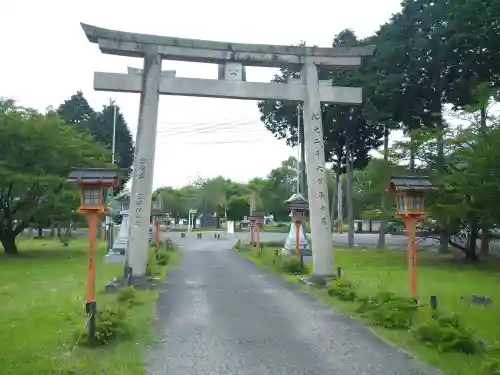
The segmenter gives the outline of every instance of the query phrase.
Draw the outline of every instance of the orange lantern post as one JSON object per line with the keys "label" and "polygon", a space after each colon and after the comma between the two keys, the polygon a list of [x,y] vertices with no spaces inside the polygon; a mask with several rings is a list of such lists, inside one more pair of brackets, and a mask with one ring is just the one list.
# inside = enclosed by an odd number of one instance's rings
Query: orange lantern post
{"label": "orange lantern post", "polygon": [[266,216],[262,213],[255,213],[255,212],[249,217],[251,228],[255,229],[254,230],[254,233],[252,230],[251,236],[251,240],[252,244],[258,248],[260,248],[260,234],[262,225],[264,222],[264,216]]}
{"label": "orange lantern post", "polygon": [[161,197],[157,195],[157,198],[153,201],[152,206],[152,212],[151,217],[152,215],[152,220],[155,226],[155,247],[156,253],[157,255],[159,250],[160,244],[160,226],[162,218],[166,216],[166,212],[165,214],[162,209]]}
{"label": "orange lantern post", "polygon": [[80,188],[80,205],[77,211],[86,215],[88,223],[89,231],[88,265],[87,270],[86,301],[86,312],[89,317],[88,328],[89,326],[89,340],[92,345],[95,341],[95,315],[96,311],[95,290],[95,270],[96,248],[96,228],[99,221],[99,217],[107,213],[107,189],[119,186],[119,171],[114,169],[96,168],[88,169],[73,169],[68,178],[68,182],[78,184]]}
{"label": "orange lantern post", "polygon": [[251,216],[250,218],[249,216],[250,239],[250,244],[253,245],[255,244],[255,219]]}
{"label": "orange lantern post", "polygon": [[426,217],[425,206],[425,192],[429,190],[436,190],[427,177],[422,176],[407,176],[403,177],[392,177],[388,189],[388,191],[395,195],[397,208],[395,217],[401,218],[404,222],[408,237],[408,244],[407,257],[409,284],[409,289],[412,299],[417,300],[417,252],[415,240],[416,236],[416,229],[418,222]]}

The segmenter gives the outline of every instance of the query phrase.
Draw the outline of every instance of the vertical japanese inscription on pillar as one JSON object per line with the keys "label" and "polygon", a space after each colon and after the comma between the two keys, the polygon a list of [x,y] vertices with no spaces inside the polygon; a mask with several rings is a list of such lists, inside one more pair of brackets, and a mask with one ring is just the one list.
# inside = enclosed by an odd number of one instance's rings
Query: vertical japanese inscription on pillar
{"label": "vertical japanese inscription on pillar", "polygon": [[318,163],[316,168],[316,172],[320,173],[320,177],[317,178],[316,181],[319,186],[317,197],[316,197],[320,202],[319,206],[321,211],[321,225],[327,226],[328,224],[325,201],[325,195],[323,191],[324,187],[323,186],[324,182],[323,178],[324,174],[324,165],[320,165],[321,156],[322,152],[324,155],[324,146],[322,140],[322,133],[320,125],[321,114],[316,112],[312,114],[311,118],[314,122],[313,125],[315,150],[314,153],[317,159],[316,162]]}
{"label": "vertical japanese inscription on pillar", "polygon": [[[144,198],[143,194],[137,193],[135,197],[135,202],[136,206],[134,214],[134,227],[141,227],[141,214],[143,210]],[[147,158],[140,158],[138,165],[138,180],[144,180],[146,173],[147,169],[146,165],[147,165]]]}

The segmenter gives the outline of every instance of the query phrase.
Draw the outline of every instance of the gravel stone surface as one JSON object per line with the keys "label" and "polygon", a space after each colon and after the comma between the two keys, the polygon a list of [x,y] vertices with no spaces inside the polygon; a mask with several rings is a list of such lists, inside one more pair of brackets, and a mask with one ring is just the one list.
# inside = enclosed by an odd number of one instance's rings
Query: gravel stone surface
{"label": "gravel stone surface", "polygon": [[377,338],[365,327],[351,319],[338,314],[325,305],[287,283],[278,276],[267,274],[230,249],[232,242],[206,238],[201,240],[191,239],[184,240],[180,264],[177,269],[171,270],[162,288],[158,305],[157,332],[157,342],[147,355],[148,375],[306,375],[431,375],[439,372],[414,360],[404,352],[393,348]]}

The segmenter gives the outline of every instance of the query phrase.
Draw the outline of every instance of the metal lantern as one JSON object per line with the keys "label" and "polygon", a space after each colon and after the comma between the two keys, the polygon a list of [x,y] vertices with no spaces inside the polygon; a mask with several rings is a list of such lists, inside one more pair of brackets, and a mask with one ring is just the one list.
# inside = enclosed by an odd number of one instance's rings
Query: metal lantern
{"label": "metal lantern", "polygon": [[69,173],[68,182],[75,183],[80,186],[80,207],[78,208],[78,212],[88,212],[92,211],[101,214],[105,214],[107,211],[107,195],[108,188],[119,186],[119,171],[115,169],[95,168],[90,168],[86,169],[74,169]]}
{"label": "metal lantern", "polygon": [[73,169],[68,176],[68,182],[80,185],[80,206],[77,211],[85,214],[87,218],[89,231],[88,265],[87,272],[86,301],[85,309],[89,317],[88,324],[89,336],[88,334],[90,344],[94,344],[96,337],[96,323],[95,319],[96,313],[95,287],[96,245],[96,228],[98,224],[99,216],[106,213],[107,209],[107,188],[119,186],[119,171],[115,169],[93,168],[87,169]]}
{"label": "metal lantern", "polygon": [[428,177],[412,176],[405,177],[392,177],[388,190],[396,196],[396,217],[402,218],[411,217],[425,217],[425,192],[427,191],[436,189],[429,180]]}
{"label": "metal lantern", "polygon": [[427,191],[436,189],[429,180],[428,177],[420,176],[408,176],[404,177],[393,177],[387,190],[396,196],[396,217],[401,218],[404,222],[408,235],[408,248],[407,255],[409,282],[409,290],[412,298],[417,302],[417,267],[416,232],[416,227],[419,220],[425,218],[425,202],[424,195]]}

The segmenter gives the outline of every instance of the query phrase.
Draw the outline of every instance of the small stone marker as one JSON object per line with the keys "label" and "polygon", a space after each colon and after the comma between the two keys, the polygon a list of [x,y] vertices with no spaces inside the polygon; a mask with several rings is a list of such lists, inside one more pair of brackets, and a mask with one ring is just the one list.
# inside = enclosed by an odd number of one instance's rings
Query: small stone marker
{"label": "small stone marker", "polygon": [[[487,307],[492,305],[492,301],[491,297],[483,295],[479,295],[473,294],[470,298],[470,302],[473,304]],[[463,296],[462,295],[461,300],[465,302],[466,298]]]}

